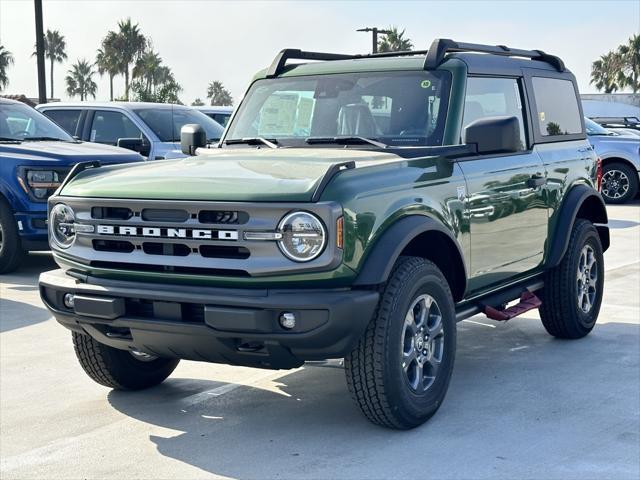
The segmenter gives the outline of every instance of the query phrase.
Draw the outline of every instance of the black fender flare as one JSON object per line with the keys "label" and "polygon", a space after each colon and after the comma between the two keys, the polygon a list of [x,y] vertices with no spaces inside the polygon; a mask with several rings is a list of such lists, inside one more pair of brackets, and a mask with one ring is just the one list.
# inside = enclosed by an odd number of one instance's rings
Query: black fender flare
{"label": "black fender flare", "polygon": [[403,217],[386,229],[375,243],[363,261],[362,266],[354,283],[355,286],[378,285],[387,281],[397,260],[409,243],[420,235],[429,232],[437,232],[446,236],[451,245],[455,246],[457,253],[457,258],[446,258],[438,257],[452,265],[460,278],[458,279],[457,292],[453,292],[455,298],[462,298],[466,289],[467,276],[461,248],[449,229],[440,222],[428,216],[414,214]]}
{"label": "black fender flare", "polygon": [[607,225],[608,219],[605,203],[598,191],[584,184],[580,184],[571,188],[566,195],[558,212],[554,232],[549,232],[552,239],[545,264],[547,268],[557,266],[562,260],[567,249],[572,229],[576,219],[579,215],[595,224],[602,243],[603,251],[607,250],[610,244],[609,229]]}

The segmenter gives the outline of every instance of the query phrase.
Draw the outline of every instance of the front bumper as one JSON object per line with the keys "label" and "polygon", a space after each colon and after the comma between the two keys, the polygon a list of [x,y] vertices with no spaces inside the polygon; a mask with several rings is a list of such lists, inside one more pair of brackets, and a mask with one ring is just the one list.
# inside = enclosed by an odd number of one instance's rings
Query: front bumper
{"label": "front bumper", "polygon": [[[304,361],[343,357],[353,349],[369,323],[378,302],[379,292],[369,290],[237,289],[158,284],[109,280],[86,276],[74,278],[59,270],[41,273],[39,284],[42,299],[59,323],[72,330],[87,333],[100,342],[119,349],[135,350],[159,356],[267,368],[293,368],[301,365]],[[296,326],[289,331],[281,327],[278,320],[283,311],[296,315]],[[67,308],[62,300],[67,292],[75,295],[75,308]]]}
{"label": "front bumper", "polygon": [[28,212],[18,212],[14,214],[21,242],[23,248],[28,251],[45,250],[49,250],[48,239],[47,216],[46,210],[42,211]]}

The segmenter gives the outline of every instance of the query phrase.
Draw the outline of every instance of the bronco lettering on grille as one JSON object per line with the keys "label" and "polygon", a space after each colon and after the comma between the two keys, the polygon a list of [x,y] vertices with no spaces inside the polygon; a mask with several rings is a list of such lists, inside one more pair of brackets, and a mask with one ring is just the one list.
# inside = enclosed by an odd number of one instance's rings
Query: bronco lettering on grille
{"label": "bronco lettering on grille", "polygon": [[238,240],[238,232],[233,230],[219,230],[203,229],[181,228],[155,227],[127,226],[109,225],[98,225],[96,230],[98,234],[104,235],[125,236],[135,236],[161,238],[181,238],[211,240]]}

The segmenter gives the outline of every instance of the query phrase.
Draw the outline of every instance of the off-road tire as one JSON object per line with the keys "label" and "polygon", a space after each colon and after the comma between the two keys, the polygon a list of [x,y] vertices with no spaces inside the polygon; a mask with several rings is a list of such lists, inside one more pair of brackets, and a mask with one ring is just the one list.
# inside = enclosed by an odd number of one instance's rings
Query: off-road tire
{"label": "off-road tire", "polygon": [[88,335],[72,331],[72,336],[75,353],[82,367],[89,377],[99,384],[118,390],[140,390],[160,384],[171,374],[180,361],[176,359],[159,358],[149,361],[142,361],[135,358],[130,352],[107,346],[98,342]]}
{"label": "off-road tire", "polygon": [[604,191],[602,191],[602,196],[606,203],[615,204],[621,204],[630,201],[636,197],[639,189],[639,185],[638,172],[633,168],[625,163],[617,162],[611,162],[603,166],[603,181],[609,171],[620,171],[628,180],[628,189],[622,196],[615,198],[605,195]]}
{"label": "off-road tire", "polygon": [[[398,429],[410,429],[423,423],[433,416],[443,401],[449,384],[454,364],[456,344],[456,327],[454,303],[450,289],[441,271],[430,261],[416,257],[400,257],[381,293],[381,298],[374,316],[356,347],[345,359],[345,370],[348,387],[353,398],[363,413],[371,422],[386,427]],[[443,352],[439,369],[432,384],[426,391],[418,393],[411,388],[403,367],[402,355],[405,319],[414,300],[425,294],[431,296],[439,307],[444,335]]]}
{"label": "off-road tire", "polygon": [[2,240],[0,243],[0,274],[8,273],[15,270],[23,260],[25,253],[21,245],[21,241],[19,236],[16,222],[10,207],[4,199],[0,198],[0,235],[2,235]]}
{"label": "off-road tire", "polygon": [[[604,266],[602,245],[596,229],[592,223],[583,219],[577,219],[573,227],[566,253],[560,264],[546,272],[544,287],[541,296],[542,303],[539,311],[542,322],[548,333],[557,338],[570,339],[577,339],[586,336],[595,326],[602,300],[604,280]],[[576,279],[578,270],[581,253],[586,246],[590,247],[593,251],[597,269],[597,281],[595,291],[595,298],[590,310],[586,313],[581,310],[578,300],[579,287]]]}

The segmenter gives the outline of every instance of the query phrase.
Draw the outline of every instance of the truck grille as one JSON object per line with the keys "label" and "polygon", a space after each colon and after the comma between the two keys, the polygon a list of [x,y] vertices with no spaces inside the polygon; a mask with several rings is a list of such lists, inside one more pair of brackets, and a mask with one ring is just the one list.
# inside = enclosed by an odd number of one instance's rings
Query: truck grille
{"label": "truck grille", "polygon": [[334,224],[343,211],[334,204],[309,204],[245,203],[139,200],[114,200],[68,197],[58,197],[53,202],[64,202],[74,210],[77,222],[94,226],[93,232],[78,232],[75,243],[69,248],[58,253],[75,261],[103,269],[130,270],[150,272],[241,277],[268,275],[335,268],[341,259],[341,253],[331,241],[322,255],[309,264],[297,263],[285,257],[280,251],[276,241],[244,240],[244,232],[275,232],[281,219],[293,209],[308,210],[319,216],[328,227]]}

